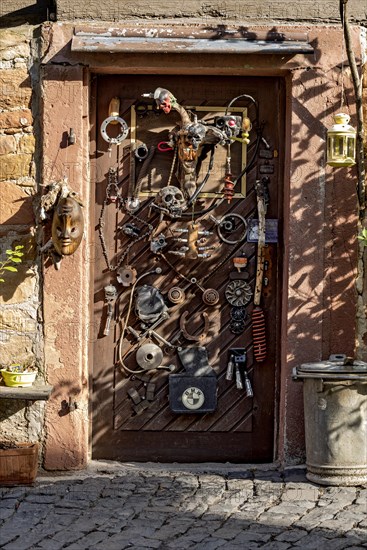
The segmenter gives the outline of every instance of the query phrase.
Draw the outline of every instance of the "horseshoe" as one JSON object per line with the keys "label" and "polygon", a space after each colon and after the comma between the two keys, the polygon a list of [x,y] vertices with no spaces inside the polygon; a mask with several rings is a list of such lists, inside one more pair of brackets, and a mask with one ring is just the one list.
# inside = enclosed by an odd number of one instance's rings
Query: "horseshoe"
{"label": "horseshoe", "polygon": [[186,329],[186,319],[190,313],[188,311],[184,311],[180,318],[180,328],[184,336],[187,340],[199,342],[203,341],[205,338],[209,329],[209,318],[207,312],[202,312],[201,315],[204,321],[204,326],[202,331],[200,335],[195,336],[188,333]]}

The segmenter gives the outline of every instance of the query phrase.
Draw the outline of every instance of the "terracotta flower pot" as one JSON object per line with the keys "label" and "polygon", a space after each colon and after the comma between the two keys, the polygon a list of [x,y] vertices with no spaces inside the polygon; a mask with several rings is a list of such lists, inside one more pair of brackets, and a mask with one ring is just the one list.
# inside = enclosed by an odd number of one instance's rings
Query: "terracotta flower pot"
{"label": "terracotta flower pot", "polygon": [[0,448],[0,485],[25,485],[33,483],[36,477],[38,468],[38,443],[18,443],[12,448]]}

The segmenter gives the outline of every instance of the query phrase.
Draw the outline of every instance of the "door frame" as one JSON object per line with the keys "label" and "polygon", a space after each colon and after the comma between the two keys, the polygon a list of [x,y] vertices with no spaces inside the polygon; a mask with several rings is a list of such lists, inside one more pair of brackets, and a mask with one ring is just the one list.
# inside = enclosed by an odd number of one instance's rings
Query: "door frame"
{"label": "door frame", "polygon": [[[296,462],[304,460],[302,386],[292,382],[292,368],[302,362],[319,360],[340,351],[353,356],[355,329],[354,271],[349,266],[356,263],[356,249],[345,251],[346,237],[333,242],[333,231],[345,226],[345,218],[351,221],[346,229],[350,240],[356,229],[357,220],[353,193],[353,170],[339,174],[326,167],[322,145],[325,129],[330,123],[330,112],[336,109],[339,102],[336,92],[340,55],[337,46],[343,43],[342,29],[330,27],[326,29],[300,25],[293,30],[306,31],[317,46],[315,56],[217,55],[216,60],[220,66],[216,73],[249,76],[284,76],[286,85],[284,157],[284,194],[281,308],[279,361],[280,369],[277,392],[278,402],[278,421],[275,431],[275,460]],[[187,54],[152,55],[89,53],[72,52],[69,47],[74,31],[74,23],[60,23],[42,28],[44,42],[48,47],[41,66],[42,103],[41,107],[42,153],[41,181],[46,184],[55,177],[61,177],[67,167],[71,187],[83,197],[85,220],[90,220],[90,191],[91,171],[89,152],[90,113],[93,105],[92,74],[101,72],[125,74],[134,70],[143,74],[212,74],[213,57],[207,54],[197,55],[193,59]],[[90,285],[93,262],[91,247],[93,243],[92,229],[87,222],[86,239],[74,255],[63,259],[60,272],[45,264],[43,290],[45,361],[47,379],[56,388],[46,408],[45,425],[44,466],[50,469],[84,468],[89,458],[89,378],[90,356],[89,343],[93,333],[90,314],[91,292]],[[308,234],[313,238],[311,256],[306,263],[299,250],[299,236]],[[60,149],[60,139],[72,126],[77,138],[76,145]],[[62,401],[70,397],[77,402],[78,408],[70,414],[60,415]],[[342,292],[330,275],[331,266],[338,260],[338,274],[345,278]],[[360,52],[359,34],[354,32],[355,51]],[[343,304],[343,317],[338,312],[341,308],[330,308],[331,303]],[[353,106],[352,91],[349,87],[349,105]],[[277,26],[278,32],[287,31],[287,26]],[[311,261],[313,269],[311,280],[308,268]],[[262,25],[252,29],[270,30]]]}

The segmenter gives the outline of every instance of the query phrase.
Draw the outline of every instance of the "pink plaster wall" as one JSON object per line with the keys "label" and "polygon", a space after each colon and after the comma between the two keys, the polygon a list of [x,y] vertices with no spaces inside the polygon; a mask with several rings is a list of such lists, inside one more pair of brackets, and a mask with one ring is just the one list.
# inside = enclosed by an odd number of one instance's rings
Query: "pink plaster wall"
{"label": "pink plaster wall", "polygon": [[[88,287],[89,283],[88,264],[85,255],[85,239],[74,255],[63,259],[60,270],[56,271],[52,265],[46,265],[44,271],[44,321],[46,369],[48,382],[54,386],[55,390],[47,407],[46,418],[46,440],[44,465],[46,469],[67,469],[80,468],[86,465],[88,450],[88,388],[87,353]],[[71,188],[82,196],[85,204],[84,215],[88,221],[87,143],[88,134],[84,126],[87,119],[85,115],[88,110],[83,80],[83,67],[74,67],[46,66],[42,73],[43,93],[43,182],[47,184],[66,176]],[[70,128],[74,128],[76,136],[76,144],[66,147],[61,144]],[[69,402],[69,397],[78,404],[76,410],[66,414],[62,407],[62,401]]]}
{"label": "pink plaster wall", "polygon": [[[302,362],[326,359],[331,352],[353,354],[355,342],[355,304],[354,281],[356,273],[356,174],[354,169],[333,169],[325,166],[325,146],[326,130],[340,106],[340,64],[342,56],[342,34],[339,27],[299,27],[293,30],[308,31],[315,47],[315,54],[310,56],[299,55],[289,59],[282,56],[216,56],[217,72],[223,74],[282,74],[287,80],[287,95],[286,152],[284,182],[284,233],[283,252],[282,335],[279,356],[279,414],[276,458],[289,463],[302,459],[304,451],[303,428],[302,385],[292,381],[292,368]],[[60,273],[48,267],[45,272],[45,325],[47,370],[50,383],[56,385],[56,391],[48,407],[45,466],[49,468],[73,468],[85,466],[88,453],[87,437],[88,431],[87,345],[89,264],[85,260],[88,243],[83,243],[75,256],[63,260]],[[88,158],[88,105],[82,67],[74,64],[80,62],[96,71],[123,72],[135,71],[162,73],[173,72],[213,73],[213,58],[207,55],[195,56],[195,66],[186,56],[155,56],[150,58],[133,55],[115,56],[91,54],[71,54],[69,46],[73,25],[59,24],[47,29],[47,37],[52,36],[43,77],[44,103],[43,123],[44,133],[44,183],[50,182],[49,169],[57,178],[63,174],[63,166],[68,166],[71,186],[88,200],[87,172]],[[61,401],[73,394],[80,405],[79,410],[64,416],[59,415]],[[73,126],[77,136],[77,145],[60,150],[61,135]],[[344,83],[349,107],[354,105],[349,78],[346,73]],[[359,52],[359,31],[354,30],[355,50]],[[75,66],[61,66],[67,60]]]}

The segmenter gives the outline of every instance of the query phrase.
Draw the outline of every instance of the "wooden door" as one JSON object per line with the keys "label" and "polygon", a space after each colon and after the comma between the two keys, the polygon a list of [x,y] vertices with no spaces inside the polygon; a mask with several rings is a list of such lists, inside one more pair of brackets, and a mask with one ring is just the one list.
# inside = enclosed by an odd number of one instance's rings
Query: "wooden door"
{"label": "wooden door", "polygon": [[[152,146],[168,140],[168,130],[180,121],[180,115],[174,110],[168,115],[134,107],[144,94],[162,86],[171,91],[182,105],[200,108],[195,111],[199,118],[213,116],[212,107],[221,115],[231,99],[242,94],[251,95],[259,105],[258,126],[263,126],[263,140],[257,141],[257,128],[252,128],[247,152],[238,141],[233,147],[231,172],[238,174],[257,150],[256,160],[246,175],[235,187],[236,195],[230,203],[223,201],[210,214],[220,221],[225,214],[238,214],[248,222],[257,217],[255,182],[266,177],[270,198],[266,219],[279,220],[283,147],[283,81],[277,78],[135,75],[97,75],[96,80],[95,117],[91,127],[96,146],[92,154],[95,164],[95,207],[94,328],[92,457],[121,460],[198,462],[203,461],[261,462],[272,461],[276,407],[276,381],[278,374],[279,303],[279,242],[266,245],[267,269],[261,304],[266,322],[267,358],[260,364],[254,360],[251,322],[252,300],[239,313],[245,318],[237,335],[231,331],[231,305],[225,297],[234,270],[233,258],[245,255],[248,260],[248,283],[254,292],[256,269],[256,243],[241,239],[241,218],[232,238],[228,233],[226,240],[241,240],[235,244],[224,243],[218,235],[215,223],[208,213],[198,220],[200,230],[212,233],[205,238],[210,257],[191,260],[169,252],[180,249],[175,237],[182,236],[176,229],[186,229],[191,220],[191,208],[184,218],[171,218],[150,207],[160,189],[169,183],[179,187],[172,164],[174,152],[156,150],[142,183],[140,208],[132,216],[118,203],[105,200],[110,167],[117,169],[118,191],[124,201],[128,196],[132,167],[138,179],[141,164],[131,165],[131,137]],[[156,287],[167,305],[168,317],[155,330],[165,340],[183,348],[204,346],[217,379],[217,405],[214,412],[181,414],[171,410],[169,403],[169,370],[163,369],[133,374],[141,369],[137,362],[137,350],[148,341],[162,350],[162,367],[173,365],[174,373],[184,372],[177,352],[155,337],[138,342],[136,336],[145,330],[135,311],[131,287],[117,283],[116,265],[135,268],[138,277],[159,267],[162,271],[145,276],[139,284]],[[212,173],[194,209],[203,210],[219,198],[225,175],[226,148],[218,145],[215,150]],[[109,103],[114,96],[120,99],[119,112],[130,128],[129,134],[120,146],[113,145],[109,154],[108,143],[101,137],[100,128],[109,113]],[[237,388],[235,380],[226,380],[229,350],[242,347],[247,355],[246,369],[253,388],[253,397],[246,396],[245,391]],[[103,335],[108,310],[104,288],[112,283],[117,289],[119,298],[112,304],[113,312],[109,335]],[[236,101],[232,106],[247,115],[255,126],[256,113],[254,105],[247,97]],[[203,331],[205,313],[210,324],[202,340],[196,342],[179,335],[183,312],[187,312],[184,326],[189,334],[195,336]],[[163,234],[168,243],[163,256],[151,251],[151,240]],[[214,288],[219,294],[219,302],[212,306],[203,303],[203,291]],[[173,304],[168,298],[171,287],[179,287],[185,296],[183,303]],[[135,336],[126,329],[119,352],[119,343],[125,323],[137,332]],[[120,128],[109,124],[106,135],[116,136]],[[203,164],[199,180],[205,176],[208,159]],[[121,355],[128,370],[121,367]],[[189,284],[194,277],[198,284]]]}

